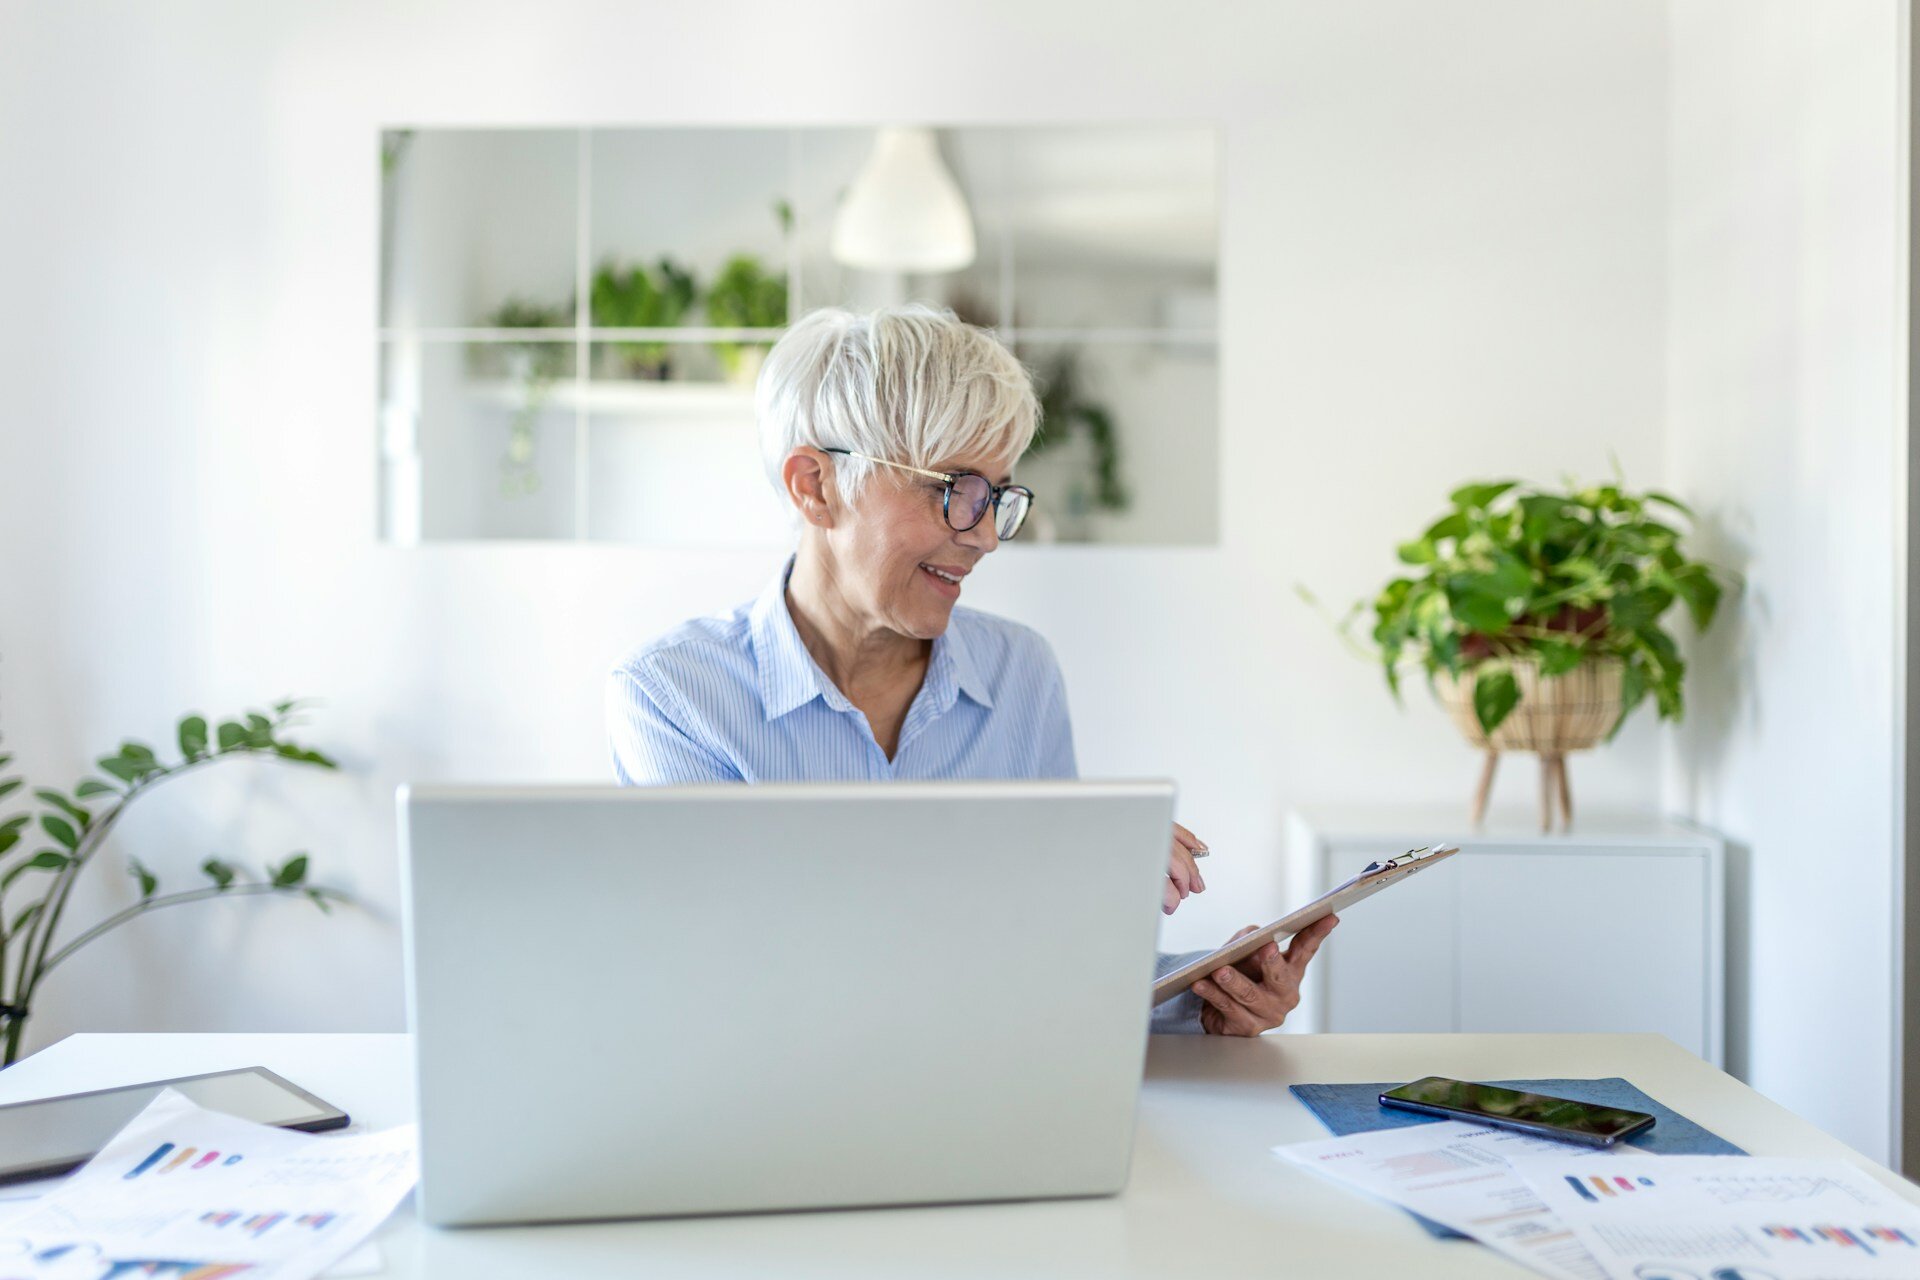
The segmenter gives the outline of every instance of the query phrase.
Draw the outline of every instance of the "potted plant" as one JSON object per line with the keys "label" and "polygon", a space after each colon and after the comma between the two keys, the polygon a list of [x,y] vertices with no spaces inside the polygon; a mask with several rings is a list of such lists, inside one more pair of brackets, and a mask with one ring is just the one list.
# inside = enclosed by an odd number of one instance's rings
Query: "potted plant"
{"label": "potted plant", "polygon": [[[532,496],[540,488],[540,476],[534,462],[537,424],[551,390],[565,370],[569,347],[558,341],[514,339],[505,342],[469,345],[470,361],[483,371],[492,372],[496,353],[504,363],[504,371],[520,390],[510,423],[507,446],[500,463],[501,495],[509,499]],[[548,306],[511,297],[486,317],[485,327],[508,330],[565,329],[574,322],[573,302]]]}
{"label": "potted plant", "polygon": [[[1731,575],[1688,556],[1681,546],[1691,511],[1676,499],[1660,492],[1631,493],[1616,484],[1557,490],[1499,481],[1468,484],[1451,493],[1449,509],[1397,552],[1411,571],[1388,582],[1371,603],[1374,643],[1388,683],[1398,698],[1402,665],[1417,662],[1469,742],[1488,752],[1472,809],[1476,825],[1484,814],[1500,750],[1534,750],[1542,760],[1543,829],[1551,829],[1555,806],[1570,825],[1572,806],[1564,756],[1611,738],[1639,704],[1651,698],[1661,719],[1681,718],[1686,666],[1664,620],[1679,605],[1700,632],[1710,627]],[[1368,607],[1363,601],[1349,615],[1349,622]]]}
{"label": "potted plant", "polygon": [[[82,777],[70,792],[42,786],[32,791],[36,807],[0,820],[0,1067],[19,1058],[28,1019],[44,1002],[40,986],[65,960],[102,936],[151,911],[217,897],[264,896],[307,899],[324,912],[330,904],[351,901],[344,893],[309,881],[309,855],[296,851],[256,881],[216,854],[199,866],[206,884],[161,894],[159,877],[139,859],[128,855],[125,868],[138,886],[138,899],[69,936],[60,932],[77,879],[96,858],[130,805],[162,782],[230,760],[248,758],[331,770],[337,767],[332,758],[283,736],[287,729],[302,723],[300,700],[276,702],[269,713],[251,712],[213,726],[194,713],[178,721],[179,760],[164,760],[145,744],[130,740],[96,762],[103,775]],[[0,776],[0,800],[22,788],[24,778]],[[0,772],[8,767],[13,757],[0,753]]]}
{"label": "potted plant", "polygon": [[[633,266],[625,269],[613,261],[603,262],[593,278],[590,294],[590,316],[593,327],[616,329],[649,329],[678,327],[694,303],[696,288],[693,276],[673,263],[671,259],[662,256],[655,267]],[[669,344],[662,341],[613,341],[613,349],[621,358],[628,376],[658,380],[668,377]]]}
{"label": "potted plant", "polygon": [[[709,325],[716,328],[783,328],[789,320],[788,282],[784,273],[769,272],[754,254],[740,253],[730,256],[707,292],[705,302]],[[712,343],[716,355],[730,382],[752,386],[771,343],[726,341]],[[780,197],[771,204],[771,211],[779,228],[783,246],[789,242],[795,219],[790,201]]]}
{"label": "potted plant", "polygon": [[1108,511],[1124,511],[1130,504],[1130,496],[1121,476],[1121,446],[1110,410],[1104,405],[1087,398],[1080,372],[1080,351],[1068,347],[1057,354],[1035,371],[1041,412],[1040,425],[1024,457],[1029,459],[1041,456],[1084,430],[1091,449],[1092,485],[1087,497],[1090,505]]}
{"label": "potted plant", "polygon": [[[707,292],[706,307],[709,324],[717,328],[776,328],[788,323],[788,287],[785,277],[767,272],[755,255],[742,253],[729,258]],[[762,342],[719,341],[712,345],[730,382],[752,384],[770,344]]]}

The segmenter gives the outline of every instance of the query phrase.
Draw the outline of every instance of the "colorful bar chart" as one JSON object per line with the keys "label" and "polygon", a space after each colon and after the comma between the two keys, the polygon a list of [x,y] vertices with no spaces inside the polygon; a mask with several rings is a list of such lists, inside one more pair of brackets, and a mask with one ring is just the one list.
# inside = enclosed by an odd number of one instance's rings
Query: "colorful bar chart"
{"label": "colorful bar chart", "polygon": [[286,1218],[286,1214],[277,1212],[269,1214],[257,1214],[247,1219],[242,1225],[242,1229],[257,1238],[265,1234],[280,1222]]}
{"label": "colorful bar chart", "polygon": [[179,1151],[174,1143],[163,1142],[131,1169],[122,1175],[124,1179],[135,1179],[149,1172],[165,1174],[179,1168],[186,1168],[190,1171],[231,1166],[240,1162],[244,1157],[237,1153],[224,1156],[217,1150],[208,1150],[203,1153],[193,1146]]}
{"label": "colorful bar chart", "polygon": [[1574,1191],[1587,1201],[1598,1203],[1602,1197],[1616,1197],[1636,1191],[1642,1186],[1651,1187],[1656,1185],[1653,1179],[1645,1177],[1631,1179],[1620,1176],[1589,1175],[1584,1178],[1564,1174],[1566,1181]]}
{"label": "colorful bar chart", "polygon": [[257,1237],[266,1233],[282,1222],[291,1221],[293,1225],[305,1227],[318,1232],[339,1220],[339,1214],[330,1211],[307,1213],[294,1216],[282,1211],[252,1213],[236,1210],[208,1210],[200,1216],[199,1221],[217,1229],[238,1222],[241,1230]]}
{"label": "colorful bar chart", "polygon": [[1905,1230],[1874,1225],[1852,1228],[1823,1224],[1804,1227],[1772,1225],[1764,1227],[1763,1232],[1771,1240],[1806,1244],[1813,1246],[1824,1244],[1837,1246],[1843,1249],[1858,1249],[1868,1256],[1877,1256],[1875,1245],[1913,1248],[1918,1247],[1913,1236]]}
{"label": "colorful bar chart", "polygon": [[126,1179],[134,1179],[145,1173],[175,1148],[173,1143],[161,1143],[156,1149],[132,1169],[122,1176]]}

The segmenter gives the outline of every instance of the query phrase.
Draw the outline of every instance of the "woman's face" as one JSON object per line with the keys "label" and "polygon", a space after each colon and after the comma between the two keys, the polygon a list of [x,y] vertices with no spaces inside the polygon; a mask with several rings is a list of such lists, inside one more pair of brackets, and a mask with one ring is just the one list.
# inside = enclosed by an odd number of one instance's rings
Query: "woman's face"
{"label": "woman's face", "polygon": [[[928,641],[944,633],[969,573],[999,545],[992,508],[972,530],[956,531],[946,524],[942,507],[944,485],[937,479],[878,465],[853,505],[842,505],[829,541],[841,577],[840,588],[865,611],[870,622],[900,634]],[[1009,482],[1013,458],[1006,456],[973,455],[944,459],[930,469],[956,474],[969,471],[985,476],[996,486]],[[955,513],[965,519],[956,497]]]}

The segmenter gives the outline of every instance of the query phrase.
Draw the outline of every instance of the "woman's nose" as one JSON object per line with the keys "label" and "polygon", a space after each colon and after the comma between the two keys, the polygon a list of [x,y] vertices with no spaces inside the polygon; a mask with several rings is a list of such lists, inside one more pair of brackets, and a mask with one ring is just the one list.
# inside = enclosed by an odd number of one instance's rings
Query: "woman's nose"
{"label": "woman's nose", "polygon": [[977,550],[984,555],[996,549],[1000,540],[998,536],[994,513],[990,510],[972,529],[955,534],[957,538],[964,545]]}

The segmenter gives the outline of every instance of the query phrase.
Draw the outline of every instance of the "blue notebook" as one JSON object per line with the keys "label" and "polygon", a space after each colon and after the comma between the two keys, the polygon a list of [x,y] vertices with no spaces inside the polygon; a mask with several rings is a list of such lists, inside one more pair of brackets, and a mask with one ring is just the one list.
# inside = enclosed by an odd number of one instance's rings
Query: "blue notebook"
{"label": "blue notebook", "polygon": [[[1623,1078],[1500,1080],[1486,1083],[1589,1103],[1651,1113],[1657,1118],[1653,1128],[1626,1140],[1627,1144],[1655,1154],[1694,1155],[1746,1155],[1742,1149],[1655,1101]],[[1335,1136],[1433,1123],[1443,1118],[1380,1106],[1377,1096],[1406,1082],[1292,1085],[1290,1090]],[[1417,1214],[1411,1214],[1429,1233],[1442,1238],[1468,1238]]]}

